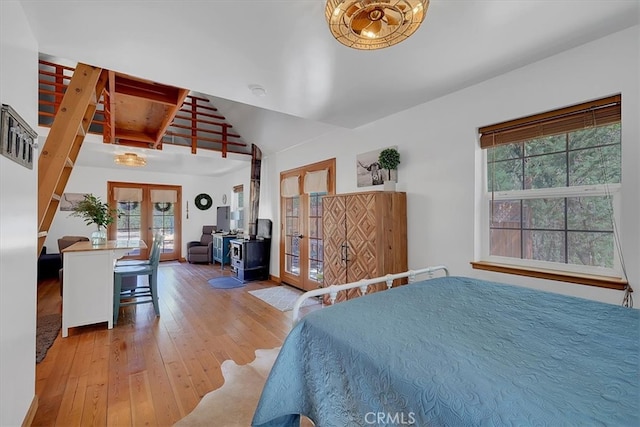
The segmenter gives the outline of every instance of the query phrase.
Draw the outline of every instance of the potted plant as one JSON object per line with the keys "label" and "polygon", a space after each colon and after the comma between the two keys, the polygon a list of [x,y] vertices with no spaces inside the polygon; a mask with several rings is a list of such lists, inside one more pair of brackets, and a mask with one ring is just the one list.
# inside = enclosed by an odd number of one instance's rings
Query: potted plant
{"label": "potted plant", "polygon": [[397,168],[400,163],[400,154],[396,148],[386,148],[380,152],[379,156],[378,161],[381,167],[388,170],[388,179],[384,181],[384,186],[385,190],[395,191],[395,182],[392,178],[391,173],[392,170],[397,170]]}
{"label": "potted plant", "polygon": [[91,194],[85,194],[84,199],[77,203],[74,207],[71,216],[83,218],[87,225],[96,224],[97,230],[92,233],[91,240],[93,245],[105,244],[107,240],[106,227],[120,217],[121,213],[117,209],[109,208],[107,203],[102,202],[100,198]]}

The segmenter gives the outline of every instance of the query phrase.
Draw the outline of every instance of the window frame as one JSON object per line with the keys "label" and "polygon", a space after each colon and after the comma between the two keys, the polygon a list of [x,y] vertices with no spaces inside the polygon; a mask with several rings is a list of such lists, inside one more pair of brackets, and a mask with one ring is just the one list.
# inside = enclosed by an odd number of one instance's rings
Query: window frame
{"label": "window frame", "polygon": [[[240,184],[233,187],[231,195],[231,211],[237,213],[238,219],[234,219],[235,229],[245,231],[244,222],[244,185]],[[241,194],[243,199],[241,204],[239,199]]]}
{"label": "window frame", "polygon": [[[501,127],[506,130],[506,137],[520,126],[530,127],[532,122],[549,120],[567,113],[574,114],[581,107],[589,108],[614,101],[621,105],[621,96],[617,95],[599,100],[520,119],[479,129],[482,166],[482,186],[480,215],[479,250],[479,260],[471,263],[472,267],[476,269],[541,278],[579,284],[618,289],[624,289],[627,283],[620,260],[618,236],[620,235],[619,225],[621,221],[621,197],[622,183],[610,183],[536,189],[500,191],[492,191],[488,188],[490,172],[488,148],[493,145],[487,143],[492,132],[500,132]],[[613,210],[613,234],[614,242],[612,267],[587,266],[583,265],[500,256],[490,254],[491,236],[491,201],[510,200],[521,200],[547,198],[589,197],[590,196],[610,196]],[[532,138],[527,138],[519,141],[503,141],[496,145],[525,141]],[[597,123],[597,126],[613,123],[608,115],[608,123]]]}

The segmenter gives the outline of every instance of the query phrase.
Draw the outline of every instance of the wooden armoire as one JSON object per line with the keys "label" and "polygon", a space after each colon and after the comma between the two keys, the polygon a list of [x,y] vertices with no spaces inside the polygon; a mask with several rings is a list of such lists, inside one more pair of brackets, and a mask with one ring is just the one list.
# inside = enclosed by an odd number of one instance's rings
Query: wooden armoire
{"label": "wooden armoire", "polygon": [[[407,271],[407,217],[406,192],[383,192],[379,191],[329,195],[323,197],[323,213],[322,218],[324,254],[323,286],[343,284],[367,278],[372,278],[389,274]],[[339,292],[336,302],[360,296],[359,289],[353,289],[347,292]],[[387,288],[384,284],[369,287],[368,293]],[[393,286],[401,284],[399,280]]]}

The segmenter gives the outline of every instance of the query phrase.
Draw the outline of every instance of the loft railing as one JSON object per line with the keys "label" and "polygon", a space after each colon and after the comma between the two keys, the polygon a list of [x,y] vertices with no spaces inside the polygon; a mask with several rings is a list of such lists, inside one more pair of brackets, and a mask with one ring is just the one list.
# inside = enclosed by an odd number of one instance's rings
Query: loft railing
{"label": "loft railing", "polygon": [[[229,153],[250,154],[250,144],[243,141],[238,133],[230,130],[233,128],[211,103],[209,99],[189,93],[185,99],[178,113],[174,118],[161,140],[162,144],[171,144],[190,148],[192,153],[196,154],[198,149],[203,149],[221,152],[224,158]],[[51,127],[54,118],[58,111],[65,92],[75,68],[41,59],[39,63],[39,99],[38,120],[40,126]],[[95,115],[88,132],[94,134],[103,135],[105,143],[110,143],[112,139],[105,136],[112,134],[111,125],[111,104],[109,91],[105,90],[100,96]],[[162,145],[155,147],[161,149]]]}

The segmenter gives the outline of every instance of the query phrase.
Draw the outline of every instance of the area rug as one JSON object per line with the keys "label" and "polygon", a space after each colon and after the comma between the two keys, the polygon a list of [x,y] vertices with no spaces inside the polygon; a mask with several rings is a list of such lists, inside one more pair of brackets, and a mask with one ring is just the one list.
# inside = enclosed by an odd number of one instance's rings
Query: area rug
{"label": "area rug", "polygon": [[213,288],[222,289],[229,289],[241,287],[246,285],[242,281],[234,277],[226,276],[225,277],[221,277],[208,280],[208,282]]}
{"label": "area rug", "polygon": [[58,335],[61,328],[61,314],[52,314],[46,315],[37,318],[36,343],[36,363],[40,363],[45,357],[49,348],[50,348]]}
{"label": "area rug", "polygon": [[[256,359],[251,363],[244,365],[237,365],[233,360],[227,360],[222,363],[221,368],[224,379],[224,383],[222,387],[206,394],[191,413],[176,423],[174,427],[249,427],[267,377],[280,350],[280,346],[273,349],[265,350],[259,349],[255,351]],[[313,423],[307,418],[302,416],[300,427],[313,427]]]}
{"label": "area rug", "polygon": [[[283,285],[257,290],[249,291],[250,294],[260,299],[281,311],[288,311],[292,310],[296,300],[303,292],[288,286]],[[319,304],[318,300],[314,298],[310,298],[303,301],[302,308],[311,305]]]}
{"label": "area rug", "polygon": [[227,360],[222,363],[221,370],[225,381],[222,387],[205,395],[193,411],[174,425],[178,427],[198,427],[223,426],[227,427],[236,426],[249,427],[251,423],[264,383],[279,352],[280,347],[268,350],[256,349],[256,359],[251,363],[244,365],[237,365],[233,360]]}

